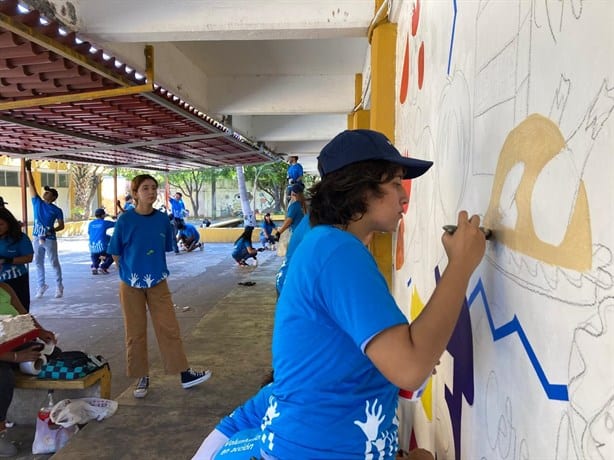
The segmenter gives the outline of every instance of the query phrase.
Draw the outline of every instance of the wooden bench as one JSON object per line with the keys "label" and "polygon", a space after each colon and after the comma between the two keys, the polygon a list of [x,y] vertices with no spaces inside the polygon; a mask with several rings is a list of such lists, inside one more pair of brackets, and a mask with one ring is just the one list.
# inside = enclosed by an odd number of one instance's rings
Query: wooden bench
{"label": "wooden bench", "polygon": [[98,397],[106,399],[111,399],[111,371],[108,364],[80,379],[70,380],[40,379],[35,376],[24,374],[18,371],[15,372],[15,392],[6,419],[23,425],[32,424],[36,419],[38,411],[45,400],[48,391],[54,390],[54,401],[58,402],[63,399],[73,399],[85,397]]}
{"label": "wooden bench", "polygon": [[36,376],[24,374],[20,372],[15,372],[15,387],[23,389],[62,390],[80,390],[88,388],[97,383],[100,383],[100,397],[106,399],[110,399],[111,395],[111,372],[109,366],[106,364],[99,369],[87,375],[80,379],[69,380],[47,379],[41,379]]}

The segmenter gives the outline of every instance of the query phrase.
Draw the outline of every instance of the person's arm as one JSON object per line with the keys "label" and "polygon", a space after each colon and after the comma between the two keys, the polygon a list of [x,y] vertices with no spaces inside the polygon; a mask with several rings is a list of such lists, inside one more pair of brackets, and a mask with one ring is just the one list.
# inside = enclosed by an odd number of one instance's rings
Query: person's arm
{"label": "person's arm", "polygon": [[65,224],[63,219],[57,219],[57,226],[54,227],[54,232],[58,232],[61,231],[65,228]]}
{"label": "person's arm", "polygon": [[[5,283],[0,283],[0,289],[4,289],[9,295],[11,300],[10,303],[18,312],[20,314],[28,314],[28,312],[25,308],[21,302],[19,298],[11,286]],[[32,319],[36,327],[40,329],[39,335],[45,342],[54,341],[56,336],[52,332],[44,329],[32,315]]]}
{"label": "person's arm", "polygon": [[218,430],[215,429],[209,433],[209,434],[202,443],[198,450],[192,458],[192,460],[213,460],[217,454],[229,439],[230,438]]}
{"label": "person's arm", "polygon": [[119,209],[119,213],[121,213],[125,212],[125,210],[122,206],[120,200],[117,200],[116,203],[117,208]]}
{"label": "person's arm", "polygon": [[15,351],[11,351],[0,353],[0,361],[16,363],[34,361],[41,357],[40,345],[32,345],[32,346],[21,350]]}
{"label": "person's arm", "polygon": [[0,256],[0,263],[9,263],[17,265],[22,264],[27,264],[33,261],[33,254],[29,254],[27,255],[23,255],[11,258],[6,257],[6,258]]}
{"label": "person's arm", "polygon": [[3,264],[27,264],[33,261],[33,248],[31,242],[27,236],[22,233],[22,236],[18,246],[17,251],[22,253],[25,252],[26,254],[19,255],[12,257],[0,255],[0,266]]}
{"label": "person's arm", "polygon": [[442,241],[448,257],[448,264],[430,299],[421,313],[410,325],[399,325],[391,327],[377,334],[366,346],[365,353],[388,380],[403,389],[412,390],[418,389],[435,367],[451,337],[464,301],[469,280],[471,275],[482,259],[485,249],[485,236],[479,229],[479,216],[474,216],[469,220],[466,212],[462,211],[458,218],[458,230],[452,235],[444,233]]}
{"label": "person's arm", "polygon": [[284,220],[284,221],[281,227],[277,230],[277,234],[280,235],[289,227],[290,227],[293,221],[293,218],[289,216]]}
{"label": "person's arm", "polygon": [[31,164],[32,160],[26,160],[25,163],[26,174],[27,176],[30,195],[32,198],[36,197],[40,197],[40,196],[36,188],[32,173]]}

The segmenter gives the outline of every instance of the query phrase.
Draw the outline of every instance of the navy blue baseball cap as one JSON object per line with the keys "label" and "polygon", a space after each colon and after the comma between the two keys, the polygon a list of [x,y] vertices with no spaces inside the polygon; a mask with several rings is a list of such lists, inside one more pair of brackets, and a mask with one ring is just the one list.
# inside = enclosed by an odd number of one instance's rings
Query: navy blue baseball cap
{"label": "navy blue baseball cap", "polygon": [[391,162],[401,166],[405,169],[404,179],[409,179],[421,176],[432,166],[433,162],[407,157],[403,157],[385,135],[377,131],[362,129],[356,130],[345,130],[333,138],[321,151],[318,157],[318,170],[322,177],[351,164],[369,160],[382,160]]}

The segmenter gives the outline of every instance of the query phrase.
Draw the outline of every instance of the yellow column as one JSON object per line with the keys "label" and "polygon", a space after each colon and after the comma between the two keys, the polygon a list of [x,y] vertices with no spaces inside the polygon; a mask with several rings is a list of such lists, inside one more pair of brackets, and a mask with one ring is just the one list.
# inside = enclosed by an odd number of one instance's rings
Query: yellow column
{"label": "yellow column", "polygon": [[[348,122],[347,126],[349,130],[360,129],[368,129],[370,121],[370,110],[365,110],[361,107],[348,115]],[[359,107],[362,99],[362,74],[355,74],[355,107]]]}
{"label": "yellow column", "polygon": [[[370,129],[384,133],[394,145],[395,139],[395,86],[396,64],[396,48],[397,26],[387,21],[374,28],[371,41],[371,96]],[[390,288],[392,282],[393,260],[392,233],[376,233],[373,238],[369,248],[375,259]]]}

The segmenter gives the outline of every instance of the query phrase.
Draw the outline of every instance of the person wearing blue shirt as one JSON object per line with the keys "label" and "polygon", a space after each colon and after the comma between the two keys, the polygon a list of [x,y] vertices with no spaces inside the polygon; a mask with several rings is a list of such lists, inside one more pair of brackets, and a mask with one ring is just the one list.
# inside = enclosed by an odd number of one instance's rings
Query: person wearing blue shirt
{"label": "person wearing blue shirt", "polygon": [[[273,391],[272,374],[269,381],[253,396],[242,405],[236,408],[228,415],[224,417],[205,439],[191,460],[208,460],[230,458],[230,455],[225,455],[224,448],[230,444],[235,446],[243,439],[252,440],[259,435],[261,422],[269,406],[269,399]],[[252,442],[253,449],[249,451],[242,451],[240,459],[247,459],[253,456],[258,458],[260,449],[258,442]]]}
{"label": "person wearing blue shirt", "polygon": [[266,213],[263,221],[261,225],[261,232],[259,238],[262,245],[262,248],[266,249],[270,245],[274,246],[276,242],[275,236],[273,234],[273,230],[277,227],[271,218],[270,213]]}
{"label": "person wearing blue shirt", "polygon": [[[3,350],[0,354],[0,457],[10,457],[18,455],[18,450],[15,446],[7,437],[7,413],[13,399],[15,384],[15,376],[14,369],[19,367],[20,363],[35,361],[41,357],[41,349],[40,344],[26,343],[16,348]],[[6,315],[11,316],[28,314],[13,289],[7,283],[0,283],[0,315]],[[38,337],[47,343],[56,343],[56,338],[53,332],[43,329],[33,316],[34,325],[39,329]]]}
{"label": "person wearing blue shirt", "polygon": [[134,177],[131,183],[131,191],[136,203],[135,208],[121,214],[115,226],[108,251],[119,266],[120,283],[119,296],[124,318],[126,349],[127,375],[138,379],[133,394],[135,398],[142,398],[147,395],[149,386],[149,364],[147,350],[147,311],[149,311],[167,375],[180,373],[182,386],[186,389],[210,379],[211,371],[200,372],[189,368],[185,353],[170,291],[166,280],[169,275],[165,253],[172,250],[174,237],[173,231],[167,215],[153,208],[158,192],[158,182],[150,175],[145,174]]}
{"label": "person wearing blue shirt", "polygon": [[285,257],[276,275],[276,288],[278,296],[281,292],[285,279],[288,267],[296,249],[306,234],[310,231],[311,227],[309,217],[309,213],[306,213],[296,228],[292,233],[289,240]]}
{"label": "person wearing blue shirt", "polygon": [[130,194],[126,194],[124,200],[124,206],[122,207],[121,203],[118,199],[116,203],[120,213],[125,212],[131,209],[134,209],[134,205],[132,196]]}
{"label": "person wearing blue shirt", "polygon": [[246,226],[241,234],[234,243],[232,254],[232,256],[239,266],[248,266],[246,259],[252,258],[257,261],[257,250],[252,247],[253,226]]}
{"label": "person wearing blue shirt", "polygon": [[480,217],[461,210],[458,216],[458,230],[452,235],[445,233],[441,238],[448,257],[448,264],[432,296],[421,313],[410,325],[397,305],[373,257],[366,247],[374,232],[395,232],[409,198],[401,181],[421,176],[430,168],[432,162],[403,157],[383,134],[368,129],[341,132],[323,148],[318,158],[318,166],[322,180],[311,189],[310,220],[312,227],[296,248],[276,307],[272,347],[275,380],[267,412],[262,421],[260,443],[261,455],[265,460],[302,458],[317,459],[394,459],[398,449],[398,420],[396,416],[399,389],[416,390],[429,377],[451,336],[460,313],[470,276],[484,255],[485,239],[479,228]]}
{"label": "person wearing blue shirt", "polygon": [[200,241],[200,234],[194,225],[188,223],[182,222],[178,222],[177,229],[178,227],[177,240],[181,242],[188,253],[198,248],[202,251],[204,247]]}
{"label": "person wearing blue shirt", "polygon": [[298,161],[299,157],[294,155],[288,157],[289,166],[287,170],[287,181],[288,179],[287,194],[290,198],[292,185],[300,183],[301,185],[304,173],[302,165]]}
{"label": "person wearing blue shirt", "polygon": [[298,183],[291,186],[291,200],[286,213],[286,218],[280,228],[276,232],[276,241],[289,227],[293,232],[299,224],[304,215],[307,210],[306,200],[304,194],[304,186],[302,183]]}
{"label": "person wearing blue shirt", "polygon": [[5,208],[0,208],[0,281],[6,283],[13,289],[27,312],[29,312],[30,304],[29,272],[26,264],[32,263],[34,251],[32,243],[29,237],[23,232],[20,224],[11,212]]}
{"label": "person wearing blue shirt", "polygon": [[[182,195],[180,192],[176,192],[174,196],[169,198],[170,206],[171,204],[171,220],[173,225],[175,237],[179,230],[179,224],[184,222],[184,218],[188,213],[185,207],[185,205],[182,199]],[[179,250],[178,245],[176,240],[174,238],[173,243],[173,248],[175,253],[179,255]]]}
{"label": "person wearing blue shirt", "polygon": [[26,160],[26,168],[33,209],[34,222],[33,231],[35,262],[37,269],[37,291],[34,298],[41,298],[49,287],[45,282],[45,269],[44,262],[46,254],[56,274],[56,287],[55,298],[62,298],[64,290],[62,272],[58,255],[56,232],[63,230],[65,226],[62,209],[52,203],[58,199],[58,191],[45,185],[42,199],[38,192],[31,172],[31,160]]}
{"label": "person wearing blue shirt", "polygon": [[[115,222],[104,220],[107,214],[103,208],[99,208],[94,211],[95,219],[89,223],[88,227],[89,247],[92,264],[91,265],[92,274],[96,275],[100,273],[105,274],[109,274],[108,269],[113,262],[112,256],[107,251],[110,240],[110,236],[106,232],[115,226]],[[105,259],[101,263],[101,258]]]}

